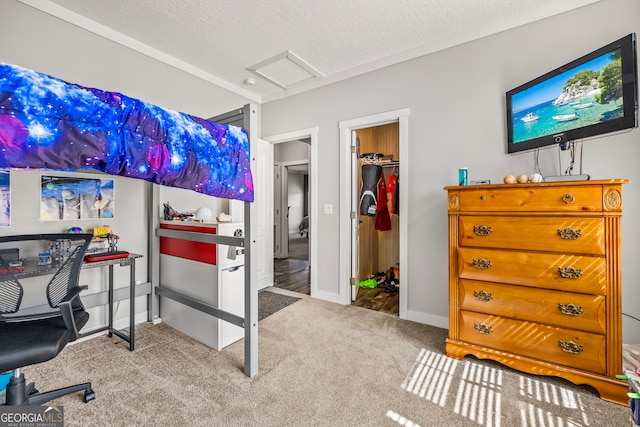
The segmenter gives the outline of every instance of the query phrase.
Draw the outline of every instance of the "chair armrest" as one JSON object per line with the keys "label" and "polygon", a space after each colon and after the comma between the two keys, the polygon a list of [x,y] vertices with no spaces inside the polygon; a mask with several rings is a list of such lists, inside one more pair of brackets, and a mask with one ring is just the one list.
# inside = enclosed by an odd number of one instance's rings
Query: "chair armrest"
{"label": "chair armrest", "polygon": [[72,304],[73,300],[79,297],[80,292],[88,288],[88,286],[79,286],[72,289],[59,304],[59,308],[66,327],[70,333],[71,337],[70,341],[74,341],[78,338],[79,334],[75,322],[73,312]]}

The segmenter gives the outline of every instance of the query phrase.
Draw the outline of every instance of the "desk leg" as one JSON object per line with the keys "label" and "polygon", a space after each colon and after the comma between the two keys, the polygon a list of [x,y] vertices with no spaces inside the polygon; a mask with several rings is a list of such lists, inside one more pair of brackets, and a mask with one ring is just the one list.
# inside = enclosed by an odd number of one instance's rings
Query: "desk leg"
{"label": "desk leg", "polygon": [[109,288],[108,293],[109,297],[108,310],[109,310],[108,317],[108,337],[112,338],[113,320],[114,293],[113,270],[113,265],[108,265],[108,284]]}
{"label": "desk leg", "polygon": [[129,347],[130,351],[134,350],[135,311],[135,259],[130,262],[130,313],[129,315],[130,319],[129,342]]}

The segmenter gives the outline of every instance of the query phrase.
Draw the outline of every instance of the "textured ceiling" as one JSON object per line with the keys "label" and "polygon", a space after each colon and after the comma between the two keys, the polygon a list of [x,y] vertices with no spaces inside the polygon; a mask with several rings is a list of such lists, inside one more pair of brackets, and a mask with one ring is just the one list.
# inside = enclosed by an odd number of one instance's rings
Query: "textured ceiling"
{"label": "textured ceiling", "polygon": [[[390,65],[595,2],[599,0],[297,0],[18,0],[34,7],[160,60],[258,102],[266,102]],[[277,55],[286,59],[267,67],[269,72],[291,74],[283,88],[247,70]],[[313,72],[298,69],[300,62],[310,66]],[[297,63],[286,60],[287,50],[297,59]],[[244,84],[247,78],[255,79],[255,85]],[[296,83],[293,79],[296,75],[307,80]]]}

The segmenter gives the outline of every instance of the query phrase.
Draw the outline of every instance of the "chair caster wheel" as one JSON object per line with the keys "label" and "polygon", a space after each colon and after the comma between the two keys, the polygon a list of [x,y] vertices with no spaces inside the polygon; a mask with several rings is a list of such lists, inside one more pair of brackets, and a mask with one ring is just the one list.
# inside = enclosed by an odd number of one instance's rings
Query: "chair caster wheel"
{"label": "chair caster wheel", "polygon": [[92,391],[94,390],[88,389],[90,390],[86,390],[83,397],[83,401],[84,403],[88,403],[90,401],[95,399],[95,393]]}

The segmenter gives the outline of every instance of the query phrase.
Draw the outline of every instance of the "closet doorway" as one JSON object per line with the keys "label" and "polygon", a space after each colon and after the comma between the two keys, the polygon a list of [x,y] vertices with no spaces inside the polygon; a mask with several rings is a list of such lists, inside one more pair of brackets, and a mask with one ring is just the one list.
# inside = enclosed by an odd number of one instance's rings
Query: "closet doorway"
{"label": "closet doorway", "polygon": [[357,291],[352,297],[354,305],[399,316],[399,295],[401,291],[400,270],[400,238],[399,193],[395,191],[399,186],[400,158],[399,135],[399,122],[356,130],[356,153],[355,175],[351,178],[357,180],[358,184],[356,193],[358,198],[356,214],[357,218],[357,260],[358,264],[356,281],[358,285]]}
{"label": "closet doorway", "polygon": [[[340,133],[341,159],[341,175],[346,183],[352,184],[341,188],[340,227],[346,232],[340,234],[340,252],[339,269],[341,280],[339,297],[342,304],[352,304],[360,290],[359,280],[374,272],[360,271],[360,216],[359,212],[360,184],[358,180],[358,171],[361,167],[359,156],[359,149],[357,131],[389,124],[398,124],[397,130],[399,149],[398,180],[407,183],[408,146],[409,108],[404,108],[339,122]],[[410,208],[408,202],[407,185],[395,189],[399,192],[399,238],[398,242],[399,252],[398,280],[399,318],[409,319],[408,296],[411,286],[407,272],[411,269],[407,262],[408,238],[408,221]],[[384,154],[379,150],[371,151]]]}

